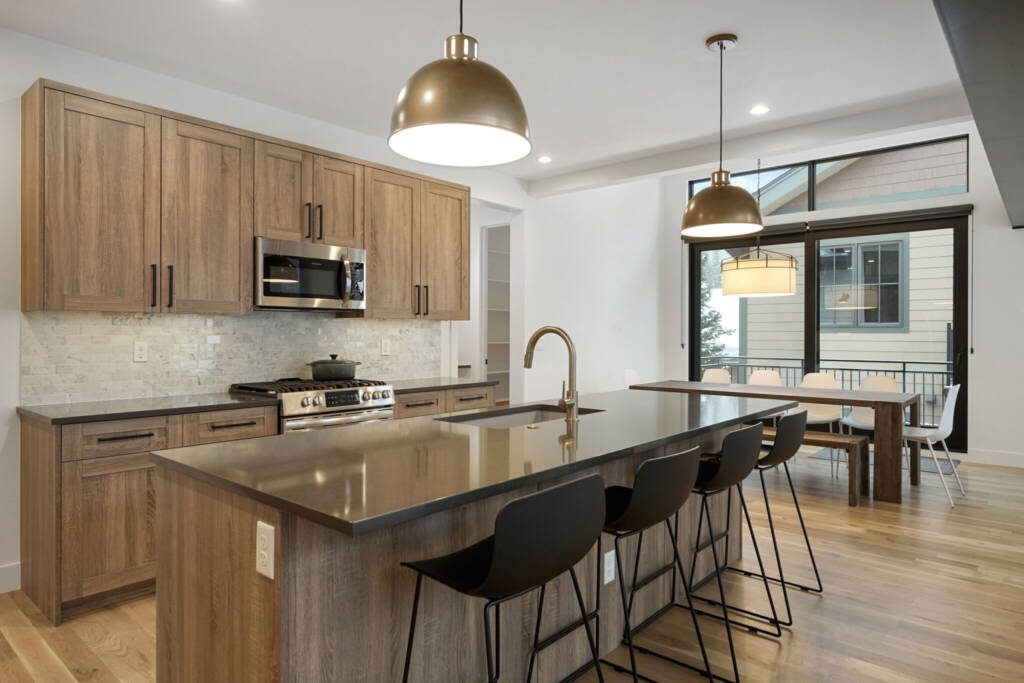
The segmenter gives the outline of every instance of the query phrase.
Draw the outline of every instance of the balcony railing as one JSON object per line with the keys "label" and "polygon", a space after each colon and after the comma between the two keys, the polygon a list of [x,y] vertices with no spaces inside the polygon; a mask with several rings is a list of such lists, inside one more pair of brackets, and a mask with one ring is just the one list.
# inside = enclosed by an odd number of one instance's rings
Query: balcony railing
{"label": "balcony railing", "polygon": [[[896,379],[901,391],[921,395],[921,422],[925,425],[937,425],[941,416],[945,395],[944,388],[952,383],[952,363],[945,361],[895,361],[852,359],[821,359],[820,372],[832,373],[841,389],[857,390],[866,375],[887,375]],[[751,373],[757,370],[777,370],[786,386],[799,386],[804,374],[803,359],[775,357],[716,356],[702,359],[702,369],[715,368],[728,369],[734,383],[747,383]]]}

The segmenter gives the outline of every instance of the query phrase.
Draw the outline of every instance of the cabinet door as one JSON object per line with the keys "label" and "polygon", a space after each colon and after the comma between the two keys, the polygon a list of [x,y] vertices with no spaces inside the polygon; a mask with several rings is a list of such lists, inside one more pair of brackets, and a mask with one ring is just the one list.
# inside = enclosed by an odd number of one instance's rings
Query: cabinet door
{"label": "cabinet door", "polygon": [[424,184],[422,219],[418,243],[421,274],[418,283],[423,286],[423,315],[430,319],[469,320],[469,256],[470,250],[469,191],[429,182]]}
{"label": "cabinet door", "polygon": [[420,211],[421,183],[418,179],[374,169],[366,169],[366,212],[367,288],[368,316],[379,318],[411,318],[417,316],[420,304],[416,297],[419,273],[419,259],[415,256],[420,229]]}
{"label": "cabinet door", "polygon": [[319,155],[314,158],[315,241],[334,246],[362,248],[364,243],[363,186],[363,167],[349,162]]}
{"label": "cabinet door", "polygon": [[313,155],[297,149],[256,140],[255,151],[254,229],[256,235],[285,240],[300,240],[311,237],[313,228],[313,199],[312,195]]}
{"label": "cabinet door", "polygon": [[62,574],[62,598],[64,602],[145,581],[155,578],[155,468],[145,453],[66,462],[62,466],[61,558]]}
{"label": "cabinet door", "polygon": [[239,135],[165,118],[163,122],[162,253],[164,287],[163,308],[168,312],[239,314],[250,311],[252,298],[253,226],[253,140]]}
{"label": "cabinet door", "polygon": [[160,200],[160,116],[53,90],[46,90],[44,107],[45,191],[44,228],[44,307],[53,310],[154,311],[154,275],[159,262]]}

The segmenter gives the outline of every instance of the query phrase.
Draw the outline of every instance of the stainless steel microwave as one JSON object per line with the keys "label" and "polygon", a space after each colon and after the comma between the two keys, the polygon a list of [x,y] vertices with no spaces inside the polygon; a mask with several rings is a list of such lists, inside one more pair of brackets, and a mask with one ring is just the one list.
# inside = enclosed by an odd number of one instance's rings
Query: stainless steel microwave
{"label": "stainless steel microwave", "polygon": [[258,308],[277,309],[359,310],[366,308],[366,252],[362,250],[321,244],[256,237],[255,245],[255,304]]}

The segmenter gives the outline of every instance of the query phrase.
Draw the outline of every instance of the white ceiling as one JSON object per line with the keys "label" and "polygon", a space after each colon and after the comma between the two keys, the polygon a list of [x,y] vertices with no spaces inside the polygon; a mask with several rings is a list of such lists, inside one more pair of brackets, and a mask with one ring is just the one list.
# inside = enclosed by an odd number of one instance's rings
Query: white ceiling
{"label": "white ceiling", "polygon": [[[724,31],[738,32],[741,44],[726,55],[726,128],[753,132],[868,109],[959,88],[955,68],[930,0],[632,0],[466,0],[465,32],[479,38],[481,58],[503,70],[518,87],[530,117],[534,154],[505,168],[515,176],[532,179],[705,141],[717,127],[717,57],[702,46],[708,34]],[[440,56],[443,38],[457,30],[457,0],[3,0],[0,4],[0,24],[33,35],[382,137],[386,136],[393,99],[406,78],[422,64]],[[772,107],[768,115],[755,119],[747,110],[760,101]],[[540,154],[551,154],[555,161],[545,167],[535,161]]]}

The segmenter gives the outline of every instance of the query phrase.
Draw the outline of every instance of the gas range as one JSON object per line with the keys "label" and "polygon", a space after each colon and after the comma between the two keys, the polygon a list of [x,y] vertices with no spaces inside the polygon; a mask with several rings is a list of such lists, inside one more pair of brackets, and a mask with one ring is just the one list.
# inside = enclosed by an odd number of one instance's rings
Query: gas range
{"label": "gas range", "polygon": [[394,395],[393,388],[384,381],[356,379],[348,380],[314,380],[295,378],[286,378],[268,382],[244,383],[233,384],[230,388],[231,393],[248,395],[277,396],[281,403],[282,431],[305,430],[393,418]]}

